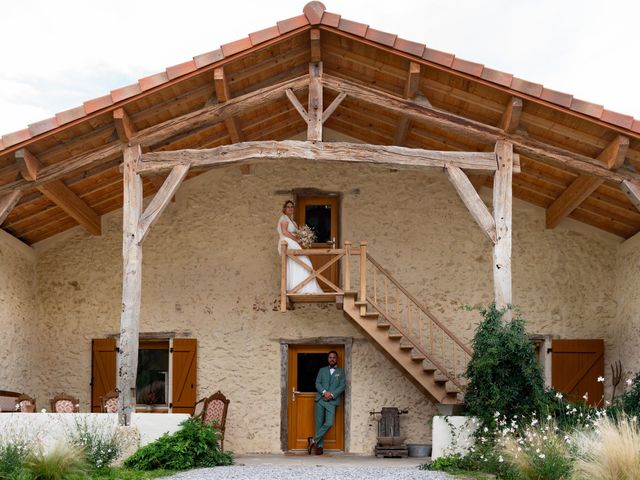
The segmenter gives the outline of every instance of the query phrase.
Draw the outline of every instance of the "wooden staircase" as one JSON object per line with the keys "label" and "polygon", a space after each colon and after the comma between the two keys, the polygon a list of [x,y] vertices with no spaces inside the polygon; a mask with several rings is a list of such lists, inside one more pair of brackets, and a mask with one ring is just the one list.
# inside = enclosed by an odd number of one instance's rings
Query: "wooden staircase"
{"label": "wooden staircase", "polygon": [[[350,242],[345,242],[344,249],[287,251],[283,246],[281,305],[281,310],[286,311],[288,304],[303,301],[335,301],[338,307],[342,309],[346,318],[368,337],[379,350],[395,365],[434,403],[445,404],[458,404],[462,402],[466,381],[463,375],[472,352],[440,321],[368,253],[366,242],[362,242],[358,248],[352,248]],[[300,286],[313,278],[326,280],[322,273],[325,269],[311,270],[308,279],[293,287],[290,292],[286,292],[286,259],[304,255],[334,255],[332,263],[342,260],[344,288],[331,284],[333,291],[318,295],[301,295],[296,293]],[[352,267],[354,258],[359,258],[357,286],[352,289]]]}

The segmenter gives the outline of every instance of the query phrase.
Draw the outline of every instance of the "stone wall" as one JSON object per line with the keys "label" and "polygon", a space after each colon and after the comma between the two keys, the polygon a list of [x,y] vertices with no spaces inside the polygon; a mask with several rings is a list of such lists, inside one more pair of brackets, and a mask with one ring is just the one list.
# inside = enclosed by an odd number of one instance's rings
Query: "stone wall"
{"label": "stone wall", "polygon": [[[640,239],[640,233],[625,241],[618,250],[616,274],[617,327],[612,330],[614,348],[611,357],[611,361],[621,360],[624,372],[623,382],[629,378],[633,378],[640,370]],[[618,388],[619,393],[624,385]]]}
{"label": "stone wall", "polygon": [[35,296],[36,278],[35,274],[36,256],[32,248],[22,243],[0,229],[0,369],[0,390],[18,391],[33,394],[31,379],[33,362],[31,360],[37,349],[35,329],[35,312],[36,300]]}
{"label": "stone wall", "polygon": [[[274,310],[279,290],[279,261],[276,248],[276,223],[285,195],[278,192],[307,187],[342,193],[341,240],[368,240],[370,253],[468,343],[480,316],[459,309],[462,304],[485,304],[492,299],[491,247],[441,172],[391,171],[387,168],[338,165],[304,162],[257,164],[252,175],[242,175],[237,167],[212,170],[184,184],[144,243],[141,332],[186,331],[198,340],[198,396],[220,389],[231,399],[225,444],[235,452],[280,452],[280,339],[333,336],[354,337],[350,451],[371,452],[377,431],[367,412],[391,405],[409,408],[410,414],[401,419],[410,441],[419,442],[429,438],[434,406],[332,306],[308,305],[283,314]],[[60,390],[80,396],[83,410],[89,409],[91,340],[119,331],[121,292],[121,211],[103,217],[103,236],[93,238],[78,228],[37,244],[37,324],[32,339],[37,348],[34,379],[38,395],[45,398]],[[617,313],[613,294],[615,260],[619,239],[571,222],[550,232],[544,229],[544,210],[516,201],[514,205],[513,299],[530,321],[530,331],[576,338],[604,338]]]}

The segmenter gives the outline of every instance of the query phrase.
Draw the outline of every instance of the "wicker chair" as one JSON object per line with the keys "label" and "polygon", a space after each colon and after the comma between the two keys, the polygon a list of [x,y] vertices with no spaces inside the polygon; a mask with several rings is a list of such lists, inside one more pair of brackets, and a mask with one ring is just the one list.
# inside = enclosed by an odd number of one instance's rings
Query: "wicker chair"
{"label": "wicker chair", "polygon": [[25,394],[21,394],[21,395],[17,397],[15,401],[16,407],[16,411],[24,413],[34,413],[36,410],[36,400],[33,398]]}
{"label": "wicker chair", "polygon": [[64,393],[62,393],[55,396],[50,400],[51,410],[52,413],[79,413],[79,399],[71,396]]}
{"label": "wicker chair", "polygon": [[216,428],[220,430],[220,445],[221,451],[224,451],[224,439],[226,418],[229,404],[230,402],[221,391],[217,391],[216,393],[204,399],[204,406],[201,415],[203,422],[213,425]]}
{"label": "wicker chair", "polygon": [[118,413],[118,401],[119,393],[117,389],[114,389],[104,395],[101,399],[101,409],[102,413]]}

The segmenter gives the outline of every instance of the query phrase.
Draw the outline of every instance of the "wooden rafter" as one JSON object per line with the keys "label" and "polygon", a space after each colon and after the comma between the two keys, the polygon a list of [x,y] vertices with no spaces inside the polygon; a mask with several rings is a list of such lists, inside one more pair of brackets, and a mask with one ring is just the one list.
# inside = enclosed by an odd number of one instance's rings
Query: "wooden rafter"
{"label": "wooden rafter", "polygon": [[307,114],[308,118],[307,140],[322,142],[322,132],[323,128],[322,121],[322,117],[324,109],[323,102],[322,71],[323,71],[322,62],[312,62],[309,67],[309,74],[310,78],[309,85],[309,97]]}
{"label": "wooden rafter", "polygon": [[314,63],[322,61],[321,50],[321,45],[320,40],[321,34],[319,28],[312,28],[310,31],[310,46],[311,62]]}
{"label": "wooden rafter", "polygon": [[519,126],[520,118],[523,106],[523,100],[517,97],[511,97],[503,114],[500,124],[501,129],[508,133],[514,133]]}
{"label": "wooden rafter", "polygon": [[19,200],[22,193],[19,189],[12,192],[5,195],[4,197],[0,198],[0,225],[2,225],[6,219],[9,214],[15,206]]}
{"label": "wooden rafter", "polygon": [[640,210],[640,184],[635,184],[629,181],[623,181],[622,184],[622,189],[628,197],[638,210]]}
{"label": "wooden rafter", "polygon": [[[89,231],[93,235],[101,235],[101,221],[99,215],[94,211],[79,197],[60,180],[54,180],[47,183],[42,183],[35,186],[42,194],[59,207],[66,213]],[[28,150],[23,148],[16,151],[15,156],[19,165],[24,165],[23,177],[25,174],[25,170],[28,177],[33,178],[32,184],[40,177],[39,173],[42,169],[42,165],[38,158]]]}
{"label": "wooden rafter", "polygon": [[494,143],[501,140],[510,142],[518,152],[524,154],[533,159],[537,159],[566,167],[578,172],[603,178],[619,184],[624,180],[640,182],[640,173],[627,170],[611,171],[603,167],[599,160],[574,152],[548,144],[537,139],[515,133],[509,134],[497,127],[489,125],[448,112],[423,105],[411,100],[405,99],[333,76],[325,74],[322,79],[326,87],[334,91],[343,92],[356,100],[375,105],[398,114],[405,114],[411,118],[424,123],[455,132],[486,143]]}
{"label": "wooden rafter", "polygon": [[129,116],[123,108],[118,108],[113,111],[113,116],[115,128],[118,136],[121,142],[125,143],[129,143],[136,132],[135,126],[133,124]]}
{"label": "wooden rafter", "polygon": [[[567,217],[577,208],[601,185],[602,185],[606,179],[599,177],[580,175],[573,181],[547,209],[546,214],[546,227],[550,229],[555,228],[563,219]],[[597,158],[611,170],[615,170],[621,166],[624,162],[629,145],[629,141],[628,137],[618,135],[602,152]]]}
{"label": "wooden rafter", "polygon": [[[220,146],[212,149],[183,150],[155,152],[143,154],[136,168],[140,174],[157,173],[169,170],[180,164],[190,164],[192,168],[203,168],[235,164],[252,161],[267,161],[291,159],[385,165],[400,168],[418,168],[431,167],[444,168],[451,165],[473,172],[492,173],[496,171],[495,152],[470,152],[434,151],[392,146],[345,143],[341,142],[321,143],[306,141],[290,141],[262,141]],[[519,161],[514,161],[514,171],[519,172]]]}
{"label": "wooden rafter", "polygon": [[469,179],[460,168],[451,165],[446,167],[448,177],[460,197],[474,219],[488,238],[494,245],[496,242],[496,224],[494,218],[489,211]]}
{"label": "wooden rafter", "polygon": [[[214,70],[214,79],[216,95],[219,102],[228,102],[231,98],[230,89],[228,83],[223,67],[219,67]],[[230,138],[233,143],[238,143],[244,140],[241,127],[239,121],[236,117],[229,117],[224,120]]]}
{"label": "wooden rafter", "polygon": [[[414,99],[419,93],[419,88],[421,65],[415,62],[410,62],[403,95],[405,99]],[[404,145],[410,128],[411,119],[407,116],[402,114],[399,118],[394,134],[393,144],[400,146]],[[429,107],[431,105],[426,98],[423,99],[427,101]]]}

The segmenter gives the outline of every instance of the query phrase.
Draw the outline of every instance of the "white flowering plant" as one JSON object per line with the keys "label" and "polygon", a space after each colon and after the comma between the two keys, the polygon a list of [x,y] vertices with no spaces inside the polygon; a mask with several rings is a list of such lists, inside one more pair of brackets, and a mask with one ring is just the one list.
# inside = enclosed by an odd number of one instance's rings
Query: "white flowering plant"
{"label": "white flowering plant", "polygon": [[312,244],[316,241],[317,237],[315,232],[312,228],[305,224],[305,225],[298,229],[296,233],[298,237],[299,241],[298,242],[302,248],[306,249],[310,248]]}
{"label": "white flowering plant", "polygon": [[87,422],[84,418],[76,419],[74,429],[68,433],[70,444],[81,449],[84,453],[88,462],[93,468],[100,469],[109,467],[114,460],[118,457],[120,450],[120,444],[118,440],[117,431],[114,425],[103,422],[102,424],[98,422],[91,423]]}

